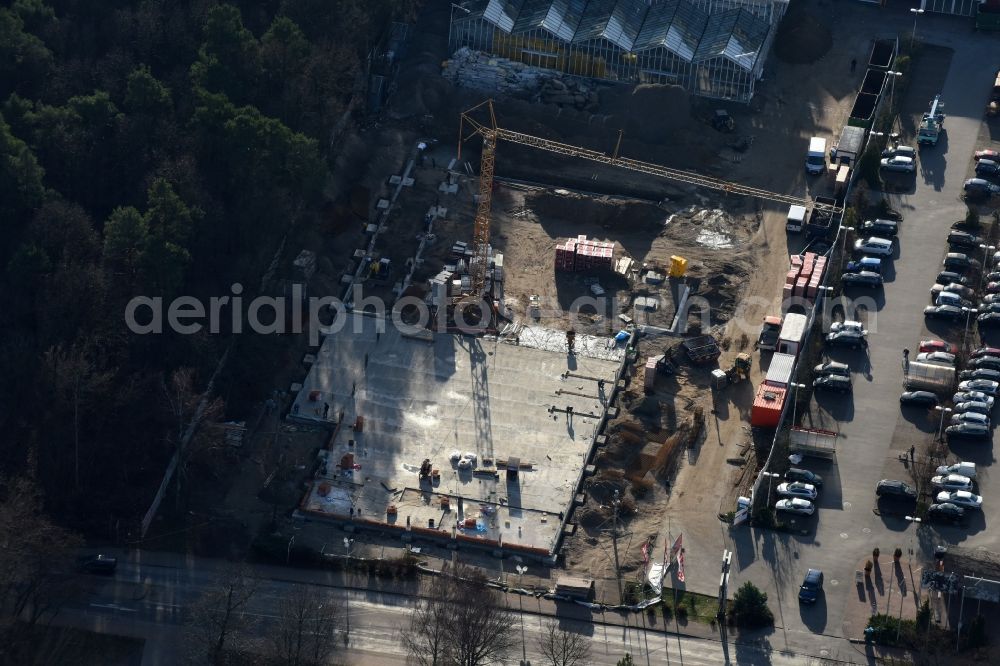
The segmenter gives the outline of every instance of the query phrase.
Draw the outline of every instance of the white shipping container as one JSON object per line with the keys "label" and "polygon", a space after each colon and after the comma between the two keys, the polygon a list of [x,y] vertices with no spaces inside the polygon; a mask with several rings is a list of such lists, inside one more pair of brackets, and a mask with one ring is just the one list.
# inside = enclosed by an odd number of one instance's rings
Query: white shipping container
{"label": "white shipping container", "polygon": [[765,384],[777,387],[787,387],[791,380],[796,358],[793,354],[776,353],[772,355],[771,362],[766,375]]}

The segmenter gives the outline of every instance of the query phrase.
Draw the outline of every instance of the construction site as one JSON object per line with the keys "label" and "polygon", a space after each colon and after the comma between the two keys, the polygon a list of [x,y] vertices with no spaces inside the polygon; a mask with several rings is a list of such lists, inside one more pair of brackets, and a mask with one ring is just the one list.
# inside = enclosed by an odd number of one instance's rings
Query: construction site
{"label": "construction site", "polygon": [[[816,205],[807,195],[799,155],[776,156],[788,137],[783,127],[764,122],[759,107],[722,108],[693,98],[677,85],[609,86],[560,76],[570,86],[590,85],[598,105],[590,110],[526,99],[514,93],[483,101],[483,92],[447,82],[448,65],[431,74],[430,55],[409,64],[422,78],[420,88],[397,93],[408,100],[404,116],[369,138],[369,168],[333,212],[355,222],[335,227],[336,242],[323,251],[334,270],[319,271],[309,288],[344,295],[347,317],[305,357],[306,375],[292,386],[294,400],[286,420],[323,429],[322,447],[296,515],[412,544],[423,539],[453,548],[478,547],[496,555],[521,554],[598,579],[640,568],[642,544],[667,537],[670,505],[713,497],[699,510],[709,525],[748,488],[754,470],[749,421],[756,386],[766,372],[752,346],[755,333],[735,325],[734,318],[758,322],[771,311],[756,301],[781,299],[773,279],[790,268],[783,225],[790,205]],[[402,327],[367,302],[382,298]],[[611,540],[621,552],[618,565],[607,554]]]}

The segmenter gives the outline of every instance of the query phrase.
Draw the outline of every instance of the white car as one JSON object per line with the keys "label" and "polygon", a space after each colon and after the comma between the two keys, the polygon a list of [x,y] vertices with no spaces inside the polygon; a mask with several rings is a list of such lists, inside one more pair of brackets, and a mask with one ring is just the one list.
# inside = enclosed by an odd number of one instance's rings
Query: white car
{"label": "white car", "polygon": [[964,411],[951,415],[950,424],[971,423],[981,424],[988,427],[990,423],[990,419],[989,416],[981,413],[970,411]]}
{"label": "white car", "polygon": [[777,493],[782,496],[803,498],[809,500],[815,500],[818,494],[816,488],[810,484],[802,482],[787,482],[777,485]]}
{"label": "white car", "polygon": [[981,509],[982,501],[982,497],[967,491],[940,491],[936,497],[936,503],[951,503],[964,508],[971,509]]}
{"label": "white car", "polygon": [[976,478],[976,467],[975,463],[969,462],[957,462],[950,465],[940,466],[936,469],[936,474],[939,475],[958,474],[972,479]]}
{"label": "white car", "polygon": [[936,476],[932,477],[931,482],[933,486],[941,490],[948,491],[972,491],[973,487],[972,480],[967,477],[956,474],[948,474],[950,475]]}
{"label": "white car", "polygon": [[915,164],[913,158],[901,155],[881,159],[880,164],[881,168],[888,171],[894,171],[907,173],[911,173],[915,171]]}
{"label": "white car", "polygon": [[956,359],[955,355],[947,352],[935,351],[937,352],[924,352],[917,354],[916,361],[921,362],[941,364],[954,365]]}
{"label": "white car", "polygon": [[804,515],[812,515],[815,511],[815,506],[811,501],[799,498],[792,498],[790,499],[783,499],[776,502],[775,506],[775,510]]}
{"label": "white car", "polygon": [[961,391],[954,394],[952,400],[956,404],[966,402],[978,402],[987,404],[991,409],[994,404],[994,397],[980,391]]}
{"label": "white car", "polygon": [[860,335],[866,335],[867,331],[862,323],[857,321],[848,320],[831,323],[829,333],[850,332]]}
{"label": "white car", "polygon": [[960,383],[958,389],[963,392],[974,391],[982,392],[988,395],[995,396],[1000,388],[1000,383],[991,380],[981,379],[967,380]]}
{"label": "white car", "polygon": [[891,256],[894,252],[894,243],[890,240],[877,237],[871,237],[855,241],[854,248],[855,252],[871,255],[880,256]]}

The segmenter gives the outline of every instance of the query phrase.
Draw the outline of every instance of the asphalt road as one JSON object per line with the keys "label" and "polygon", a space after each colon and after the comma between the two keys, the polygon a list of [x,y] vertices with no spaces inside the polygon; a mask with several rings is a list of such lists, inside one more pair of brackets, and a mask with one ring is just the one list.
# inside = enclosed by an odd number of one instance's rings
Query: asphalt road
{"label": "asphalt road", "polygon": [[[115,577],[86,576],[79,594],[61,609],[55,624],[142,638],[147,642],[142,661],[143,666],[179,663],[185,641],[183,627],[189,606],[214,585],[229,562],[158,554],[152,558],[140,558],[134,553],[131,561],[120,561]],[[406,656],[399,642],[400,632],[407,627],[415,598],[394,592],[343,589],[329,584],[329,573],[267,567],[257,569],[262,578],[246,612],[263,628],[274,618],[281,601],[303,583],[317,586],[332,599],[347,600],[351,628],[349,649],[339,652],[350,664],[404,664]],[[637,664],[683,664],[691,666],[717,666],[725,663],[790,665],[808,663],[808,658],[790,653],[778,653],[759,645],[692,638],[631,627],[559,618],[560,627],[588,636],[591,644],[591,664],[614,664],[628,651]],[[551,603],[521,596],[524,609],[524,644],[529,662],[544,664],[537,642],[549,621]],[[507,599],[509,606],[517,613],[519,595],[510,594]],[[520,653],[511,657],[510,664],[521,660]],[[632,616],[631,622],[641,621],[641,616]]]}
{"label": "asphalt road", "polygon": [[[734,532],[734,583],[748,579],[764,586],[774,604],[779,628],[770,644],[805,649],[802,643],[812,640],[813,650],[832,651],[836,636],[861,636],[864,613],[844,614],[854,590],[854,575],[876,545],[888,557],[896,547],[929,555],[938,543],[996,547],[1000,534],[983,529],[1000,503],[1000,475],[984,470],[980,478],[986,506],[985,516],[974,516],[965,529],[917,526],[905,520],[906,508],[875,504],[874,486],[882,478],[910,479],[899,456],[913,444],[929,444],[939,422],[930,414],[900,410],[902,349],[916,350],[919,339],[938,336],[961,345],[963,327],[925,327],[922,312],[947,247],[945,241],[951,223],[965,216],[966,208],[960,197],[981,126],[985,97],[995,72],[996,40],[971,33],[967,25],[950,18],[922,16],[921,35],[931,42],[955,49],[919,64],[905,103],[913,112],[922,112],[938,91],[946,103],[946,139],[937,146],[920,150],[918,170],[909,192],[891,197],[895,208],[905,215],[899,238],[901,248],[867,318],[870,331],[868,352],[832,351],[830,358],[851,363],[854,382],[853,397],[819,395],[812,406],[813,416],[822,420],[822,426],[840,433],[836,464],[822,464],[809,459],[808,466],[826,477],[816,517],[799,521],[805,535],[750,531]],[[814,607],[799,607],[796,590],[808,567],[825,571],[826,596]],[[953,451],[984,466],[993,462],[991,445]],[[915,603],[911,589],[907,603]]]}

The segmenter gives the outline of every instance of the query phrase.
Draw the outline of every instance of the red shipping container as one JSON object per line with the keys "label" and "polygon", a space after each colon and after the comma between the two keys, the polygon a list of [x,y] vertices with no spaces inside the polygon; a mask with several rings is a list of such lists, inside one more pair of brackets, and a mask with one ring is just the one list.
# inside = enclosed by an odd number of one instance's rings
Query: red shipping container
{"label": "red shipping container", "polygon": [[784,405],[787,392],[785,388],[770,386],[762,384],[758,388],[753,404],[751,415],[751,427],[774,428],[778,425]]}

